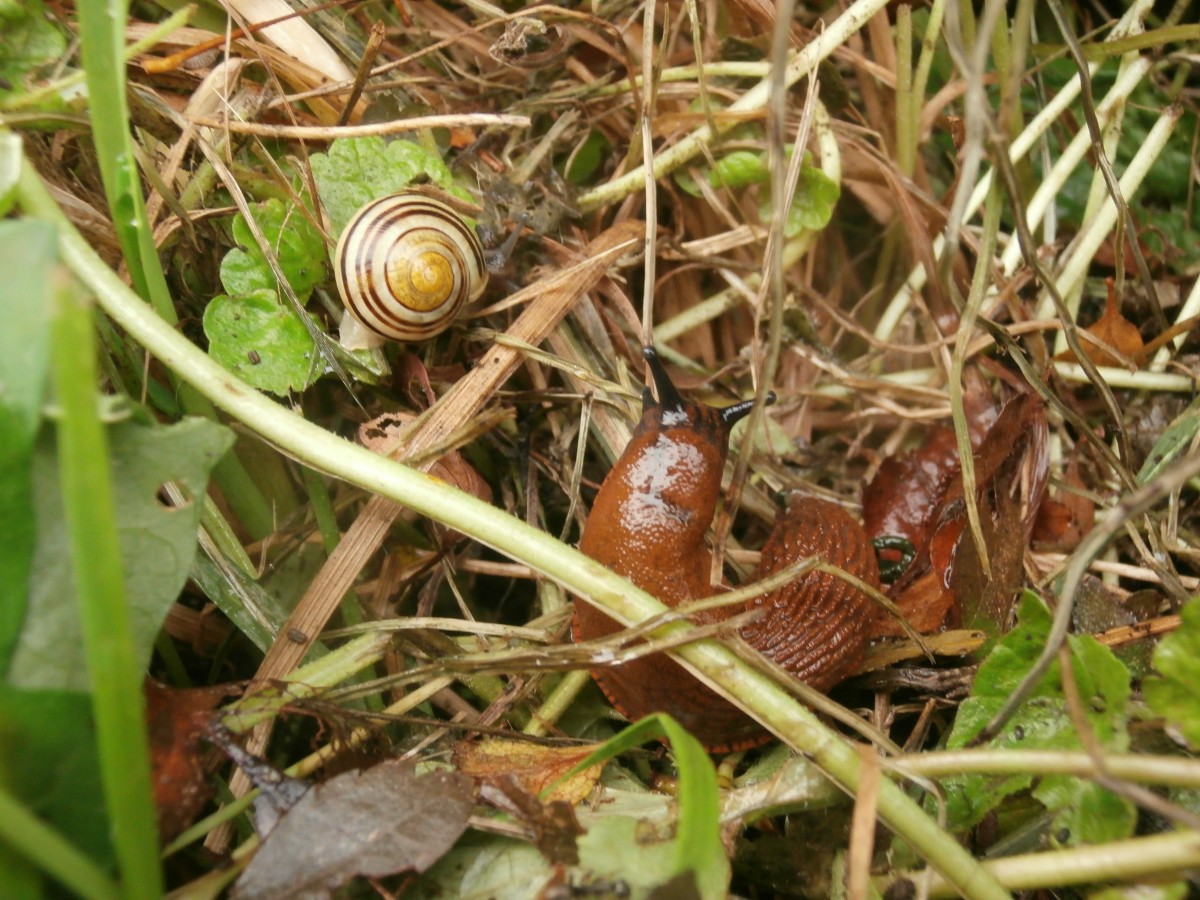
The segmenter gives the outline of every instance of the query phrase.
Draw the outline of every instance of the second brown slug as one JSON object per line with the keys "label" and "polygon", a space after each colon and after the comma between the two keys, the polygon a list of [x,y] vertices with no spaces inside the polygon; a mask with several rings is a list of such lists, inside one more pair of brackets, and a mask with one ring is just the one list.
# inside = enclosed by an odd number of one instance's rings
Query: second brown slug
{"label": "second brown slug", "polygon": [[[749,401],[721,409],[683,400],[651,348],[644,352],[659,398],[644,393],[642,418],[631,440],[598,492],[580,542],[580,550],[672,607],[715,594],[709,580],[711,552],[704,539],[715,512],[731,427],[752,409]],[[811,571],[776,590],[753,599],[746,607],[708,610],[691,617],[698,624],[717,622],[746,609],[764,609],[763,615],[739,630],[743,639],[799,679],[824,691],[855,672],[871,634],[877,610],[870,598],[833,574]],[[768,736],[761,726],[697,680],[664,654],[655,654],[591,673],[614,706],[630,720],[658,711],[670,713],[714,753],[761,744]],[[842,507],[827,501],[799,496],[780,512],[754,578],[762,579],[808,556],[820,557],[878,588],[879,575],[873,547],[861,526]],[[621,630],[618,623],[586,602],[575,601],[574,639],[596,639]]]}

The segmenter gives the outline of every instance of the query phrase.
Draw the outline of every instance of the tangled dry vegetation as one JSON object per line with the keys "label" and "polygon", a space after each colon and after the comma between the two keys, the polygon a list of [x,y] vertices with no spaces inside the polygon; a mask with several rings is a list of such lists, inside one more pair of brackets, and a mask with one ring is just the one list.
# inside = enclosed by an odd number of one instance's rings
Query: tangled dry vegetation
{"label": "tangled dry vegetation", "polygon": [[[90,326],[16,358],[87,390],[46,422],[68,429],[97,382],[114,398],[105,421],[129,599],[101,615],[127,619],[131,667],[103,670],[80,575],[81,625],[40,624],[75,618],[76,589],[47,580],[49,481],[36,466],[56,450],[38,440],[38,388],[13,458],[32,491],[18,621],[3,636],[14,710],[30,690],[61,692],[63,722],[90,717],[87,670],[96,689],[99,814],[16,796],[84,857],[26,854],[84,896],[156,895],[163,886],[136,780],[124,805],[118,779],[146,768],[111,713],[141,714],[132,678],[146,674],[151,763],[167,884],[183,895],[287,896],[377,892],[385,896],[974,896],[1126,896],[1117,885],[1154,883],[1154,897],[1186,897],[1200,859],[1200,733],[1196,510],[1196,270],[1194,15],[1187,5],[1034,3],[732,2],[494,6],[484,1],[310,4],[247,0],[106,19],[102,3],[51,1],[4,14],[29,53],[1,43],[2,191],[16,203],[8,265],[20,290],[62,298],[34,219],[58,223],[61,258],[98,303],[99,375],[71,368]],[[856,673],[826,698],[668,618],[641,630],[764,724],[777,740],[713,760],[669,718],[626,728],[586,673],[642,647],[624,634],[585,645],[570,642],[572,594],[633,622],[663,612],[652,599],[574,552],[598,486],[629,440],[640,410],[644,345],[655,346],[683,395],[719,406],[758,397],[748,427],[735,433],[710,539],[725,583],[747,584],[782,495],[816,495],[852,510],[878,545],[885,599],[908,623],[883,615]],[[339,345],[334,246],[359,206],[402,189],[443,201],[481,234],[493,272],[448,330],[421,342],[348,350]],[[74,495],[62,461],[67,521],[92,495]],[[10,348],[41,346],[13,329]]]}

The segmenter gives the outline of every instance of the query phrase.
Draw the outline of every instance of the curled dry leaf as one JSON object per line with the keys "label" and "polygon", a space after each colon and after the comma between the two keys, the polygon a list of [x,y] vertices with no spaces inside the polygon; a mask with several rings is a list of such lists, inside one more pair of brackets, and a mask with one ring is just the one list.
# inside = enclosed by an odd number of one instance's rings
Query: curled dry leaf
{"label": "curled dry leaf", "polygon": [[311,786],[309,782],[290,777],[243,747],[235,736],[219,719],[211,723],[208,732],[209,739],[227,755],[247,777],[258,793],[253,802],[253,821],[260,838],[264,838],[271,833],[283,816],[307,793]]}
{"label": "curled dry leaf", "polygon": [[417,776],[411,763],[392,759],[364,771],[348,771],[310,789],[290,810],[263,843],[233,888],[233,898],[325,898],[356,876],[383,877],[408,871],[423,872],[450,849],[465,830],[475,802],[472,780],[461,773],[441,771]]}
{"label": "curled dry leaf", "polygon": [[[1022,576],[1022,560],[1045,489],[1048,465],[1047,444],[1048,434],[1043,405],[1034,394],[1021,394],[1004,407],[974,454],[976,500],[990,571],[985,569],[969,527],[962,480],[956,468],[945,480],[941,495],[930,511],[915,559],[890,591],[892,597],[913,626],[924,633],[961,624],[995,634],[1004,629]],[[879,634],[899,634],[899,627],[891,619],[880,622]],[[889,487],[894,496],[903,496],[901,487]]]}
{"label": "curled dry leaf", "polygon": [[581,802],[590,792],[598,781],[602,766],[597,764],[558,783],[561,778],[596,749],[596,745],[561,747],[547,747],[529,742],[492,738],[485,738],[477,742],[460,742],[454,749],[455,764],[461,772],[482,780],[503,776],[511,777],[521,788],[531,794],[537,795],[547,788],[551,788],[546,800],[561,800],[574,804]]}

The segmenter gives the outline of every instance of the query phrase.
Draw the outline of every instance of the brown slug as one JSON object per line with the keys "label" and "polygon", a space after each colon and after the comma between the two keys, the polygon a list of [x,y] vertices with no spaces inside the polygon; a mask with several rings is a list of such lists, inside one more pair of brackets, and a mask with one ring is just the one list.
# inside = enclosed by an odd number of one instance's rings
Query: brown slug
{"label": "brown slug", "polygon": [[[732,426],[752,409],[751,401],[720,409],[682,399],[651,347],[643,351],[657,390],[657,401],[645,390],[642,417],[632,439],[599,490],[580,541],[581,551],[671,606],[714,595],[709,579],[711,552],[704,539],[715,512]],[[691,617],[698,624],[718,622],[746,609],[765,609],[765,613],[738,632],[748,643],[801,680],[824,691],[856,671],[875,622],[876,608],[870,598],[834,575],[812,571],[740,608],[709,610]],[[632,720],[657,711],[671,714],[714,753],[755,746],[769,737],[760,725],[698,681],[663,653],[591,672],[616,709]],[[809,497],[797,497],[779,514],[754,577],[762,579],[805,557],[819,556],[878,588],[879,574],[873,546],[860,525],[840,505]],[[573,633],[576,640],[594,639],[617,632],[622,626],[589,604],[576,599]]]}

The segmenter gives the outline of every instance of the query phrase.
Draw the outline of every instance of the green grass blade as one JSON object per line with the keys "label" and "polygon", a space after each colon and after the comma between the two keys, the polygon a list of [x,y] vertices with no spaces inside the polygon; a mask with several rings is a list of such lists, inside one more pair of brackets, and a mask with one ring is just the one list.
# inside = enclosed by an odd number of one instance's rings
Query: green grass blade
{"label": "green grass blade", "polygon": [[112,824],[114,845],[122,876],[122,893],[126,898],[156,898],[163,895],[146,735],[142,679],[136,663],[115,520],[107,443],[97,408],[95,349],[91,312],[73,287],[61,283],[53,293],[52,330],[53,372],[61,416],[58,424],[60,473],[97,727],[97,739],[106,804]]}
{"label": "green grass blade", "polygon": [[147,216],[129,128],[130,116],[126,93],[124,29],[128,11],[127,0],[82,0],[77,6],[82,57],[88,90],[89,108],[93,137],[110,212],[136,291],[150,302],[161,317],[174,324],[177,319],[153,240],[153,236]]}
{"label": "green grass blade", "polygon": [[0,840],[33,862],[46,873],[78,895],[89,900],[114,900],[120,896],[117,885],[87,857],[13,798],[11,794],[0,788]]}

